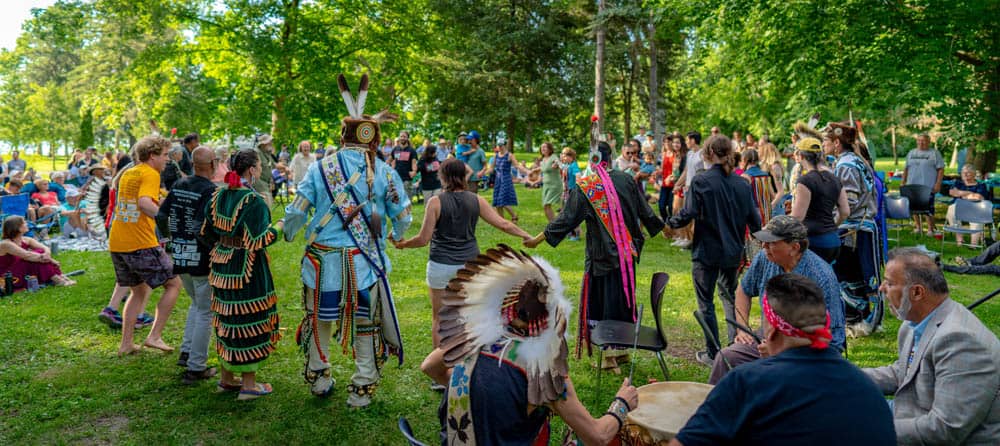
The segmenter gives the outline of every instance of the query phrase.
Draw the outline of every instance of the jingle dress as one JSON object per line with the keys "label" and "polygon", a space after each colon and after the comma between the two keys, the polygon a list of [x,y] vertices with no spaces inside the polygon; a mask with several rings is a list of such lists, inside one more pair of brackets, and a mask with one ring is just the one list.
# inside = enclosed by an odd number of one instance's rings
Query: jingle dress
{"label": "jingle dress", "polygon": [[280,337],[276,295],[269,265],[269,257],[265,248],[277,240],[277,231],[268,225],[271,220],[269,210],[263,199],[250,188],[241,187],[236,189],[222,188],[215,192],[206,210],[206,218],[200,234],[204,242],[211,246],[209,281],[213,289],[212,310],[214,314],[213,325],[216,330],[216,350],[222,365],[228,371],[241,373],[257,371],[262,363],[275,348]]}
{"label": "jingle dress", "polygon": [[511,154],[509,153],[503,156],[497,155],[493,159],[494,165],[493,175],[495,175],[493,198],[493,207],[510,206],[517,206],[518,204],[516,192],[514,188],[511,170],[512,166],[511,159]]}

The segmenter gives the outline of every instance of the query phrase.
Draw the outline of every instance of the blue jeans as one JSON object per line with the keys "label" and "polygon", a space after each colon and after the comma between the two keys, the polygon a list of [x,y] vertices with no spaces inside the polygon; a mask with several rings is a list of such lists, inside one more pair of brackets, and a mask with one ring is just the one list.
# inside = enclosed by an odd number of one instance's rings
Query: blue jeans
{"label": "blue jeans", "polygon": [[194,372],[204,371],[207,367],[208,349],[212,333],[212,314],[211,310],[212,288],[209,283],[208,276],[192,276],[188,274],[181,274],[180,276],[184,289],[191,298],[192,302],[189,306],[181,349],[181,352],[188,352],[189,356],[187,364],[187,369]]}

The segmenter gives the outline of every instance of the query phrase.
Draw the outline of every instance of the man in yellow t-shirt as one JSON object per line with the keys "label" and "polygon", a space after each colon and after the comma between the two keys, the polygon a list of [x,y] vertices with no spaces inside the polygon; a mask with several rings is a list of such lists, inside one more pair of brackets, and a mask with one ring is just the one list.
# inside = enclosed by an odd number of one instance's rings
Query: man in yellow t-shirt
{"label": "man in yellow t-shirt", "polygon": [[[154,323],[143,345],[168,352],[174,350],[162,340],[162,332],[177,299],[181,285],[179,278],[173,274],[173,266],[171,258],[160,246],[156,235],[154,219],[159,209],[160,173],[167,163],[167,153],[171,146],[170,141],[160,136],[148,136],[138,141],[133,148],[137,162],[135,166],[122,173],[118,181],[115,208],[109,236],[109,245],[118,285],[130,287],[132,293],[125,306],[122,316],[122,321],[134,321],[145,305],[154,288],[164,285],[164,292],[157,306]],[[137,352],[140,346],[133,344],[134,324],[123,323],[121,344],[118,352],[120,356]]]}

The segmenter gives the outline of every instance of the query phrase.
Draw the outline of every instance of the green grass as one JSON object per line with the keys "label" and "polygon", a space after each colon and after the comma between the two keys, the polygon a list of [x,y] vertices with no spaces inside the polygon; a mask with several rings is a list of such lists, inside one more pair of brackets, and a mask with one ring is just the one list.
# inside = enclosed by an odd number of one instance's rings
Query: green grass
{"label": "green grass", "polygon": [[[347,357],[335,354],[332,359],[337,388],[330,400],[312,397],[302,379],[302,358],[294,344],[294,330],[302,316],[298,273],[303,244],[300,236],[294,243],[277,243],[270,250],[285,338],[260,373],[261,380],[274,384],[275,394],[250,403],[237,403],[232,395],[215,395],[213,382],[190,387],[181,385],[175,356],[146,351],[134,357],[119,359],[114,356],[120,336],[99,323],[95,316],[105,304],[113,286],[113,273],[108,253],[60,253],[65,270],[86,269],[75,288],[52,288],[0,300],[0,444],[122,443],[218,444],[222,443],[287,444],[317,443],[348,444],[403,444],[395,426],[398,416],[408,416],[418,436],[426,441],[436,438],[436,409],[441,397],[428,389],[429,380],[419,372],[419,363],[430,348],[430,307],[424,282],[425,249],[389,252],[394,268],[391,277],[408,353],[403,366],[387,365],[375,402],[365,411],[346,410],[344,387],[354,366]],[[689,255],[658,237],[647,244],[638,270],[640,298],[648,303],[649,278],[656,270],[670,273],[663,316],[670,344],[668,362],[673,380],[706,381],[708,369],[694,362],[692,353],[702,347],[701,333],[691,314],[696,307],[691,281]],[[595,415],[603,412],[622,378],[606,374],[599,389],[591,358],[571,362],[571,373],[583,400]],[[885,365],[895,359],[897,321],[889,315],[884,331],[867,338],[851,341],[850,360],[861,366]],[[583,242],[565,242],[556,249],[545,245],[533,251],[559,268],[570,299],[577,303],[583,264]],[[996,277],[948,276],[955,299],[967,304],[996,287]],[[545,227],[539,191],[519,189],[521,225],[533,234]],[[183,293],[165,331],[166,342],[179,347],[189,298]],[[662,378],[652,354],[639,353],[636,382]],[[502,242],[512,244],[516,241],[482,222],[477,228],[481,248]],[[1000,330],[1000,304],[996,300],[979,308],[976,313],[996,332]],[[903,244],[927,243],[934,250],[938,241],[914,236],[904,231]],[[415,222],[421,221],[422,206],[415,206]],[[644,322],[653,323],[647,310]],[[949,256],[958,251],[951,245]],[[418,223],[409,232],[415,234]]]}

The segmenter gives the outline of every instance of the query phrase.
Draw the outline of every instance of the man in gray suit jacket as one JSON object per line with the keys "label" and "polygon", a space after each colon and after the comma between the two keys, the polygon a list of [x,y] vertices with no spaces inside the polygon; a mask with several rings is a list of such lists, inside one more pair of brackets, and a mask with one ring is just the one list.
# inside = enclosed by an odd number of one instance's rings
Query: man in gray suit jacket
{"label": "man in gray suit jacket", "polygon": [[885,394],[896,396],[892,402],[897,440],[900,445],[998,445],[1000,439],[1000,340],[967,309],[949,298],[947,284],[939,268],[926,254],[916,248],[899,248],[890,252],[881,289],[897,317],[904,321],[898,333],[899,357],[893,365],[863,370]]}

